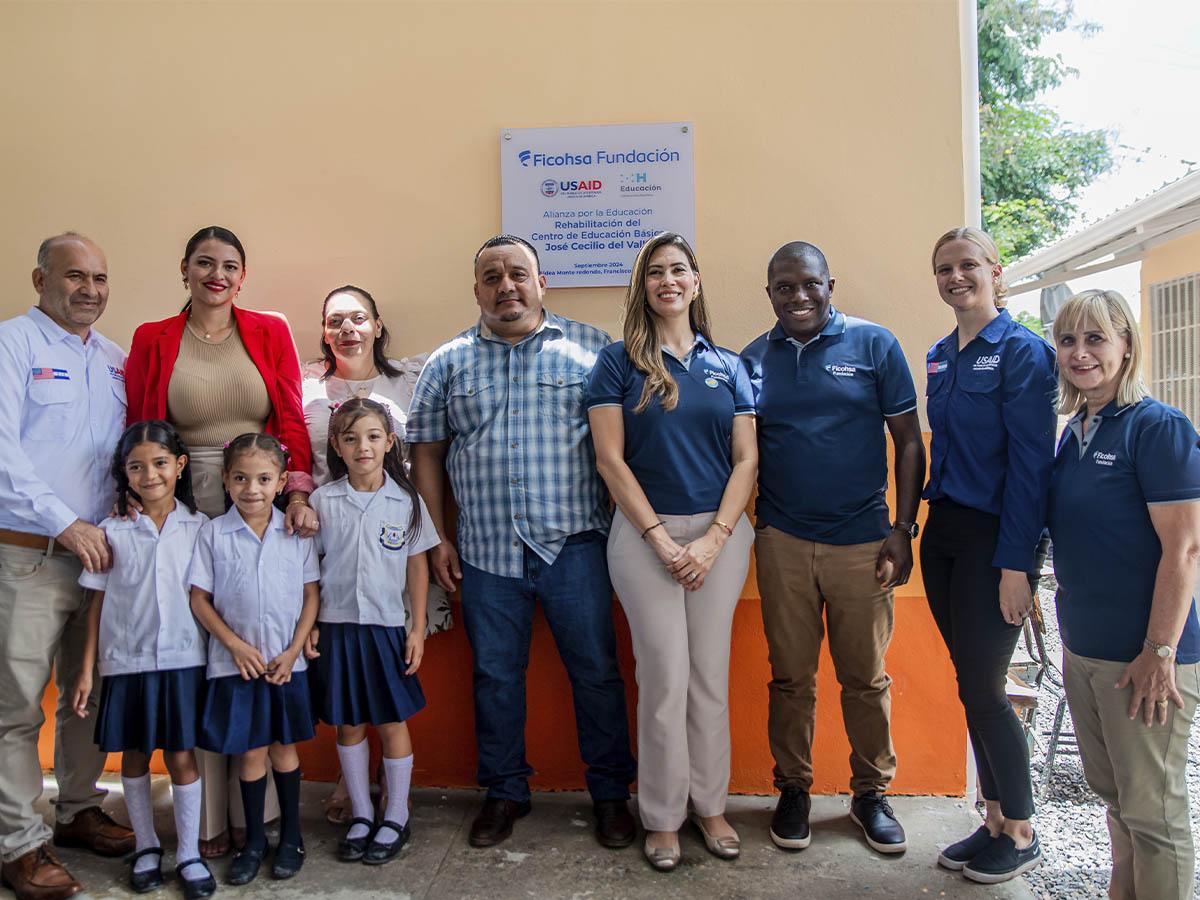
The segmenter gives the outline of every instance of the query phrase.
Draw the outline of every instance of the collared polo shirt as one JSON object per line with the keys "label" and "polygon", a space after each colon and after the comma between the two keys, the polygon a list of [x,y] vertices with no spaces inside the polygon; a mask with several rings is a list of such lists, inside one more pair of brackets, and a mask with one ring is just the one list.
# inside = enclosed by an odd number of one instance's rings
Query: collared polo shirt
{"label": "collared polo shirt", "polygon": [[839,545],[862,543],[883,539],[891,529],[886,497],[887,484],[885,418],[911,412],[916,408],[915,386],[899,342],[886,328],[832,309],[828,323],[816,337],[803,345],[788,337],[780,323],[743,349],[742,362],[748,373],[758,419],[759,463],[759,491],[756,507],[757,521],[804,540]]}
{"label": "collared polo shirt", "polygon": [[405,611],[402,596],[406,584],[408,559],[438,545],[439,538],[423,501],[419,497],[420,532],[414,536],[410,531],[412,500],[386,473],[384,486],[375,492],[358,492],[345,477],[318,488],[309,500],[322,522],[316,539],[318,553],[322,555],[320,566],[322,603],[318,619],[322,622],[404,627]]}
{"label": "collared polo shirt", "polygon": [[502,577],[523,577],[525,545],[547,563],[553,563],[569,536],[591,530],[608,530],[607,493],[595,467],[595,455],[583,403],[586,381],[601,349],[612,341],[603,330],[546,312],[540,327],[513,346],[479,323],[433,351],[417,382],[407,424],[408,443],[448,441],[447,468],[459,510],[458,547],[461,557],[472,566]]}
{"label": "collared polo shirt", "polygon": [[[1141,652],[1146,635],[1157,572],[1163,550],[1149,514],[1148,505],[1200,501],[1200,455],[1195,428],[1180,411],[1149,397],[1135,404],[1123,406],[1111,401],[1095,416],[1086,436],[1082,432],[1083,410],[1071,419],[1060,440],[1049,495],[1048,522],[1053,542],[1055,571],[1059,587],[1057,609],[1064,645],[1080,657],[1129,662]],[[1177,649],[1178,663],[1200,662],[1200,626],[1194,597]]]}
{"label": "collared polo shirt", "polygon": [[993,567],[1029,572],[1045,522],[1046,497],[1054,456],[1056,378],[1054,350],[1049,343],[1012,319],[1003,309],[960,353],[957,330],[935,344],[927,354],[927,412],[931,430],[930,471],[923,498],[931,501],[944,499],[1000,517],[999,537],[992,561]]}
{"label": "collared polo shirt", "polygon": [[178,504],[165,520],[161,532],[149,516],[140,514],[136,519],[107,518],[100,523],[112,551],[113,563],[109,572],[83,572],[78,582],[82,587],[105,592],[100,621],[98,663],[101,677],[201,666],[206,663],[206,636],[191,612],[188,570],[199,532],[207,517]]}
{"label": "collared polo shirt", "polygon": [[112,452],[124,428],[126,413],[124,351],[93,328],[86,343],[34,306],[26,314],[0,323],[0,528],[54,537],[77,519],[96,524],[106,517],[116,497],[111,471]]}
{"label": "collared polo shirt", "polygon": [[[268,662],[284,652],[292,642],[303,605],[304,586],[321,579],[314,540],[285,532],[283,513],[275,507],[262,541],[244,520],[235,506],[226,513],[203,524],[191,561],[188,583],[212,594],[214,608],[229,628],[259,651]],[[215,639],[209,640],[207,677],[211,679],[240,674],[226,647]],[[292,669],[295,673],[307,669],[307,660],[300,653]]]}
{"label": "collared polo shirt", "polygon": [[717,510],[732,470],[732,431],[734,416],[755,413],[748,380],[735,352],[716,346],[700,335],[683,361],[664,349],[663,359],[679,388],[678,404],[672,411],[664,411],[656,395],[641,414],[633,412],[641,397],[646,378],[629,359],[622,340],[603,348],[590,377],[586,402],[589,409],[604,406],[621,406],[624,429],[624,457],[655,512],[665,515],[693,515]]}

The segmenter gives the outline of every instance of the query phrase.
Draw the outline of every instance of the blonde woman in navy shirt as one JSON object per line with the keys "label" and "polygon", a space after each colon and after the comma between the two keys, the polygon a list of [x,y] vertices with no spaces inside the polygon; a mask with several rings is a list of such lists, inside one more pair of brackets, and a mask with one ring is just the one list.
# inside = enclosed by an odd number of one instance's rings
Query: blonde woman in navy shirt
{"label": "blonde woman in navy shirt", "polygon": [[942,850],[937,862],[982,883],[1004,882],[1041,863],[1041,850],[1031,823],[1033,803],[1026,738],[1006,695],[1006,672],[1024,620],[1031,612],[1033,596],[1029,579],[1044,524],[1046,496],[1053,459],[1055,375],[1053,347],[1013,319],[1004,308],[1004,286],[996,246],[986,233],[968,226],[945,233],[934,245],[932,260],[939,295],[954,312],[957,328],[931,348],[927,357],[927,410],[931,433],[929,480],[923,495],[931,505],[919,553],[927,599],[952,659],[987,812],[985,823],[970,836]]}
{"label": "blonde woman in navy shirt", "polygon": [[1057,610],[1063,643],[1065,688],[1087,781],[1107,805],[1113,864],[1108,896],[1114,900],[1192,898],[1195,860],[1190,824],[1186,769],[1190,729],[1200,697],[1200,628],[1194,594],[1200,545],[1200,460],[1196,430],[1183,413],[1150,397],[1140,376],[1140,342],[1134,318],[1122,295],[1112,291],[1087,291],[1066,302],[1053,323],[1058,354],[1061,414],[1072,416],[1060,440],[1050,489],[1049,515],[1058,584]]}
{"label": "blonde woman in navy shirt", "polygon": [[732,619],[747,572],[753,531],[744,513],[756,476],[758,458],[753,404],[748,376],[735,353],[714,345],[695,255],[682,236],[665,232],[646,242],[636,259],[623,312],[625,339],[601,350],[586,395],[599,470],[617,505],[607,550],[610,575],[631,628],[638,684],[639,813],[647,833],[643,852],[659,871],[673,871],[680,859],[678,832],[692,806],[692,817],[711,853],[726,860],[739,856],[740,840],[724,816],[730,767],[728,680]]}

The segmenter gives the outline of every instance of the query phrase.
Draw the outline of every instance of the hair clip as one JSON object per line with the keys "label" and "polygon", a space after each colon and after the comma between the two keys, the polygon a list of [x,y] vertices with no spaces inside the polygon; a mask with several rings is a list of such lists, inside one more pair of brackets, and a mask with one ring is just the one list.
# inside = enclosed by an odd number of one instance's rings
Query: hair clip
{"label": "hair clip", "polygon": [[286,455],[289,453],[287,445],[281,441],[279,441],[279,445],[282,452]]}
{"label": "hair clip", "polygon": [[231,439],[230,441],[226,441],[223,446],[223,449],[227,450],[233,442]]}

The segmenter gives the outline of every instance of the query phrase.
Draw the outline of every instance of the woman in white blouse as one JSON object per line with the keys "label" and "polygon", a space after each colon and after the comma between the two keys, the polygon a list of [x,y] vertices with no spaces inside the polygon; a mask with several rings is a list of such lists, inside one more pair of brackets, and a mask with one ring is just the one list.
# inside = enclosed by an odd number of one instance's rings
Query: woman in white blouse
{"label": "woman in white blouse", "polygon": [[[403,442],[408,409],[417,379],[428,353],[396,360],[386,356],[389,335],[372,294],[362,288],[346,284],[330,292],[324,300],[322,311],[321,359],[310,362],[303,369],[303,413],[312,448],[313,462],[312,477],[318,487],[330,480],[327,453],[329,419],[333,406],[353,397],[369,398],[383,405],[392,417],[396,434]],[[446,592],[431,581],[428,596],[426,636],[452,628],[451,612]],[[340,780],[338,788],[326,801],[326,813],[331,822],[340,823],[348,817],[347,798]],[[407,591],[404,599],[408,611]]]}

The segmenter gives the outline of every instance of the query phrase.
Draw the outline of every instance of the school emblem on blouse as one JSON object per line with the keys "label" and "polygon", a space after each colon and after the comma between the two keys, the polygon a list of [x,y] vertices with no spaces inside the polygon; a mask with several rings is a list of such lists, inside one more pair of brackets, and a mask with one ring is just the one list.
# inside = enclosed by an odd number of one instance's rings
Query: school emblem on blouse
{"label": "school emblem on blouse", "polygon": [[399,550],[404,547],[406,542],[405,537],[405,531],[403,526],[395,525],[384,523],[381,527],[379,541],[382,547],[389,550]]}

